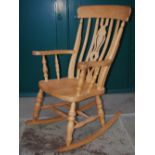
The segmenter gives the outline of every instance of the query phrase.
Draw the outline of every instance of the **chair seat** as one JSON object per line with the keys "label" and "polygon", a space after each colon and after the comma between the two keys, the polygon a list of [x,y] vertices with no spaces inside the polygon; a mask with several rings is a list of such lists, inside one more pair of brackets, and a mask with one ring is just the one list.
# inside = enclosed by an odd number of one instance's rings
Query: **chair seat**
{"label": "chair seat", "polygon": [[59,80],[54,80],[42,81],[39,82],[39,88],[43,90],[45,92],[50,95],[66,101],[73,102],[77,102],[90,97],[103,94],[105,92],[102,90],[98,90],[96,85],[94,85],[89,93],[88,92],[89,83],[85,83],[83,86],[82,90],[79,96],[77,96],[77,91],[78,81],[77,79],[73,79],[63,78]]}

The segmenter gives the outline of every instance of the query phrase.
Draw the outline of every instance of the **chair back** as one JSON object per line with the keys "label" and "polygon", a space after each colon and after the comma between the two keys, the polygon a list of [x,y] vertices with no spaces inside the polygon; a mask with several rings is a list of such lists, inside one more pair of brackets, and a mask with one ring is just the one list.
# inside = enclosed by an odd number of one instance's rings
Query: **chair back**
{"label": "chair back", "polygon": [[[117,51],[124,28],[125,24],[128,20],[131,13],[131,9],[129,6],[107,5],[100,5],[96,6],[92,5],[94,6],[83,6],[79,7],[77,11],[78,17],[80,20],[76,38],[74,46],[74,52],[72,55],[70,62],[68,73],[68,77],[70,78],[74,78],[75,70],[76,72],[77,77],[79,76],[80,72],[77,68],[77,64],[78,62],[87,61],[106,61],[110,62],[109,65],[98,68],[94,67],[89,68],[89,69],[86,76],[86,82],[90,82],[93,78],[99,89],[103,89],[105,82],[107,76],[111,65],[116,55]],[[84,40],[83,38],[84,35]]]}

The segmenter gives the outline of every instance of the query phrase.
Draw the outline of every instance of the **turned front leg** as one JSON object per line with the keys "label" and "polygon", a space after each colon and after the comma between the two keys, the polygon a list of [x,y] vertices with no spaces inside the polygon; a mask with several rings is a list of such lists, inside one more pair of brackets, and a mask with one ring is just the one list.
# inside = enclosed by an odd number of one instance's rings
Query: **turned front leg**
{"label": "turned front leg", "polygon": [[67,133],[66,141],[66,145],[69,146],[71,144],[72,140],[73,133],[74,129],[74,123],[76,114],[75,109],[76,107],[76,103],[74,102],[72,103],[71,104],[71,105],[68,117]]}
{"label": "turned front leg", "polygon": [[35,106],[33,116],[34,119],[37,120],[39,116],[40,111],[42,102],[43,100],[43,91],[40,89],[37,95],[36,103]]}
{"label": "turned front leg", "polygon": [[100,97],[101,96],[96,96],[96,101],[98,113],[99,118],[101,126],[103,126],[105,122],[104,117],[104,113],[102,105],[102,101]]}

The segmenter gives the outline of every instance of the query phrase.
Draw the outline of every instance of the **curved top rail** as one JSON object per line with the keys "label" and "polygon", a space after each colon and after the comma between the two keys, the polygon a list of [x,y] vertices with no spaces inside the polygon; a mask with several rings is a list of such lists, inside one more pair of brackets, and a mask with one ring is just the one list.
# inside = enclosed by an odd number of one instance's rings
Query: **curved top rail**
{"label": "curved top rail", "polygon": [[128,21],[129,17],[131,13],[131,7],[129,6],[113,5],[91,5],[87,6],[80,6],[77,11],[78,17],[79,18],[108,18],[117,19],[121,20]]}

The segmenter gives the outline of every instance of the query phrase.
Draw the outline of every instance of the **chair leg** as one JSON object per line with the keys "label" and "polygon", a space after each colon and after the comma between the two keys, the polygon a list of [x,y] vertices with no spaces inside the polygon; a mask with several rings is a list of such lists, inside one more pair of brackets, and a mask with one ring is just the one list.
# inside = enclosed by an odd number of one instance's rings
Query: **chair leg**
{"label": "chair leg", "polygon": [[43,99],[43,91],[40,89],[37,95],[36,103],[34,109],[33,115],[33,119],[36,120],[38,119],[41,107],[41,106]]}
{"label": "chair leg", "polygon": [[101,96],[96,96],[96,101],[98,113],[101,126],[103,126],[105,122],[104,117],[104,113],[102,105],[102,101],[100,97]]}
{"label": "chair leg", "polygon": [[74,122],[76,114],[75,109],[76,111],[76,103],[75,102],[71,103],[71,104],[68,117],[67,133],[66,141],[66,145],[69,146],[70,145],[72,141],[72,137],[74,129]]}

